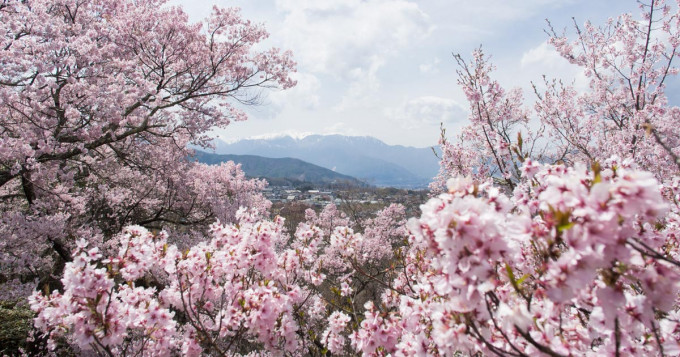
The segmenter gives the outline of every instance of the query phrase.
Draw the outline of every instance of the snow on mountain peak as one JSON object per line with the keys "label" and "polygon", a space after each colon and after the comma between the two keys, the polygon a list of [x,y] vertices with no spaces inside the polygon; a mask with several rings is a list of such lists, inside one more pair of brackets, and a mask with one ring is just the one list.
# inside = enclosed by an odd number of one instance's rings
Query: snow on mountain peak
{"label": "snow on mountain peak", "polygon": [[284,132],[272,133],[268,133],[257,135],[252,136],[245,138],[231,137],[228,135],[222,135],[224,134],[217,135],[215,139],[220,141],[226,144],[233,144],[240,141],[247,140],[266,140],[290,137],[296,140],[300,140],[306,137],[311,135],[315,135],[315,133],[309,132],[286,131]]}

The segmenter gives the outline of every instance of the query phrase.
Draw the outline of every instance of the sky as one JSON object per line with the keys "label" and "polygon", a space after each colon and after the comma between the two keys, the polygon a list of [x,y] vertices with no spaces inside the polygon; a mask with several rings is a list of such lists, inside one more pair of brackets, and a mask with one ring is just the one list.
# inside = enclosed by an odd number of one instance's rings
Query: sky
{"label": "sky", "polygon": [[288,90],[264,91],[260,105],[243,108],[249,116],[248,121],[235,123],[214,134],[227,141],[287,134],[297,137],[312,134],[337,134],[375,137],[389,144],[421,147],[436,146],[442,122],[448,134],[455,134],[467,121],[468,110],[463,92],[457,85],[456,64],[452,57],[455,52],[469,59],[473,50],[481,46],[497,67],[494,77],[506,88],[519,87],[524,90],[527,104],[534,98],[531,82],[540,82],[543,75],[561,78],[578,86],[586,83],[579,70],[562,59],[546,42],[546,18],[559,31],[565,29],[573,36],[573,17],[580,26],[587,20],[597,25],[623,12],[640,13],[635,0],[290,0],[170,0],[171,4],[181,5],[194,22],[208,16],[213,5],[224,7],[240,7],[245,18],[265,25],[270,35],[260,48],[276,47],[292,50],[297,64],[296,87]]}

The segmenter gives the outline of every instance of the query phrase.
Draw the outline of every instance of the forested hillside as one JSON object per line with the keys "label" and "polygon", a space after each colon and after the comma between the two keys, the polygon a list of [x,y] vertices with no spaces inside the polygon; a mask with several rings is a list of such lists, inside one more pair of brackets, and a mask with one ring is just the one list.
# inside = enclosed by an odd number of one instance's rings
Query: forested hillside
{"label": "forested hillside", "polygon": [[196,151],[195,158],[199,162],[211,165],[218,165],[230,161],[241,165],[241,168],[248,177],[262,178],[266,179],[277,178],[290,179],[302,182],[307,182],[311,184],[341,184],[357,186],[362,186],[366,184],[352,177],[340,174],[328,169],[311,164],[298,159],[288,158],[269,158],[253,155],[236,155],[214,154],[200,151]]}

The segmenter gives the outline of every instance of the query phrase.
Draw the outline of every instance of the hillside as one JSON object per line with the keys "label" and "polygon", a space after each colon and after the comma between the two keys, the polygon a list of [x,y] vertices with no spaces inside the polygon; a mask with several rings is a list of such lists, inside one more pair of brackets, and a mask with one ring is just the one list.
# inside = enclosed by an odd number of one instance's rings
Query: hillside
{"label": "hillside", "polygon": [[395,145],[388,145],[381,141],[372,137],[359,137],[336,135],[312,135],[299,139],[286,136],[263,139],[247,139],[232,143],[216,140],[216,152],[227,154],[254,155],[279,158],[284,157],[297,158],[316,165],[347,175],[357,178],[377,186],[386,186],[406,188],[419,188],[426,187],[438,171],[438,160],[430,148],[418,148]]}
{"label": "hillside", "polygon": [[270,158],[253,155],[241,155],[217,154],[199,151],[196,151],[195,157],[197,161],[208,164],[217,164],[228,161],[233,161],[240,164],[247,176],[268,179],[270,183],[301,182],[305,182],[315,184],[336,184],[340,183],[361,186],[366,184],[353,177],[335,172],[331,170],[298,159],[290,158]]}

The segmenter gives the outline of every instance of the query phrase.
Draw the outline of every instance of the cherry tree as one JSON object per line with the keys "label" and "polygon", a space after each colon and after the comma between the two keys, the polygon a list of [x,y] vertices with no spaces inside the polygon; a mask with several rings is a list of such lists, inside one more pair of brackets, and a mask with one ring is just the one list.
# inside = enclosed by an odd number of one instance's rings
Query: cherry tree
{"label": "cherry tree", "polygon": [[[572,88],[552,83],[536,103],[536,111],[549,128],[550,135],[558,144],[558,150],[564,152],[567,161],[576,158],[598,160],[613,155],[632,158],[641,167],[658,173],[660,178],[677,173],[680,162],[677,157],[678,134],[673,125],[678,120],[678,108],[669,104],[665,91],[666,85],[679,72],[674,62],[680,42],[680,28],[677,10],[662,1],[655,1],[648,4],[641,4],[642,16],[639,20],[628,14],[610,20],[603,26],[598,28],[587,21],[583,27],[575,26],[578,38],[572,43],[563,35],[559,35],[551,28],[550,42],[564,58],[581,68],[589,81],[590,90],[585,93],[577,93]],[[598,133],[588,138],[587,132]]]}
{"label": "cherry tree", "polygon": [[677,174],[677,108],[669,105],[663,86],[677,71],[673,64],[679,37],[678,7],[656,1],[641,5],[643,19],[639,22],[627,13],[599,28],[587,23],[584,27],[576,26],[577,38],[574,44],[551,29],[550,41],[562,56],[582,68],[590,82],[588,91],[581,93],[572,86],[548,80],[544,93],[536,86],[537,100],[532,112],[525,108],[519,90],[505,91],[491,76],[493,67],[480,49],[469,63],[458,56],[460,83],[470,103],[470,124],[455,141],[442,137],[442,172],[432,188],[444,192],[423,206],[423,215],[410,223],[412,269],[398,280],[413,283],[406,295],[387,290],[380,304],[370,304],[360,328],[350,333],[353,348],[366,354],[422,355],[427,354],[551,355],[674,355],[678,353],[677,284]]}
{"label": "cherry tree", "polygon": [[208,20],[192,25],[183,11],[160,0],[125,1],[103,0],[27,1],[12,0],[0,2],[0,207],[0,263],[3,281],[34,283],[34,279],[49,281],[49,275],[61,271],[77,239],[84,237],[97,247],[129,224],[140,224],[151,229],[170,229],[178,240],[202,237],[215,220],[230,222],[239,206],[254,207],[265,213],[268,204],[259,191],[265,183],[246,179],[239,167],[232,164],[210,167],[191,162],[189,145],[209,146],[210,130],[227,126],[232,121],[246,118],[237,105],[255,103],[261,89],[294,85],[288,74],[295,69],[290,53],[274,49],[257,51],[252,48],[268,36],[263,27],[241,17],[238,10],[214,8]]}
{"label": "cherry tree", "polygon": [[[66,263],[60,290],[48,293],[36,292],[30,298],[31,308],[38,312],[34,325],[47,334],[48,349],[57,350],[66,346],[80,353],[93,352],[99,355],[197,355],[204,353],[215,355],[246,354],[255,351],[267,351],[274,354],[319,354],[342,351],[345,338],[339,332],[351,313],[355,319],[364,314],[363,302],[379,298],[384,284],[394,278],[394,249],[403,246],[404,226],[404,207],[391,205],[366,222],[372,228],[357,234],[348,226],[351,222],[331,205],[318,215],[311,210],[292,236],[285,231],[283,218],[266,220],[255,210],[239,209],[235,223],[225,225],[218,223],[211,225],[210,240],[201,242],[185,250],[169,242],[166,232],[154,233],[140,226],[129,226],[112,240],[112,247],[104,252],[84,239],[77,241],[73,261]],[[330,314],[331,326],[326,326]]]}
{"label": "cherry tree", "polygon": [[613,155],[634,160],[640,167],[657,173],[660,179],[677,173],[680,167],[678,159],[678,133],[675,127],[679,112],[677,107],[669,105],[665,92],[666,84],[679,72],[674,62],[680,38],[677,7],[661,1],[653,1],[647,4],[641,3],[642,19],[638,20],[629,14],[622,15],[598,27],[587,21],[584,26],[574,25],[576,38],[572,41],[549,25],[549,41],[561,56],[580,68],[588,81],[588,90],[584,91],[546,76],[545,83],[534,86],[537,99],[532,110],[523,106],[524,100],[520,89],[506,90],[492,77],[494,67],[481,49],[474,52],[472,60],[468,62],[459,55],[454,56],[459,65],[459,80],[470,106],[470,123],[455,141],[443,136],[441,142],[443,151],[442,176],[432,187],[443,189],[447,178],[453,173],[481,177],[493,176],[511,190],[521,174],[519,168],[525,159],[544,162],[602,162]]}
{"label": "cherry tree", "polygon": [[[101,248],[84,231],[60,279],[62,289],[33,293],[29,301],[36,314],[35,324],[54,350],[63,345],[104,355],[237,355],[250,354],[406,356],[442,355],[555,356],[588,355],[677,355],[680,351],[680,241],[680,181],[678,177],[676,108],[669,105],[663,86],[676,71],[673,63],[680,33],[680,8],[658,1],[642,5],[643,22],[624,14],[601,28],[578,25],[575,44],[551,31],[550,41],[565,58],[582,67],[590,80],[586,93],[550,80],[543,91],[537,86],[535,107],[526,109],[520,90],[505,90],[492,78],[493,66],[480,49],[469,62],[458,56],[460,83],[470,103],[470,125],[453,141],[443,136],[442,174],[432,186],[436,192],[421,208],[421,216],[405,220],[403,207],[391,205],[370,219],[355,223],[331,205],[318,214],[310,210],[294,232],[285,231],[283,219],[262,217],[264,202],[236,211],[234,221],[213,224],[206,240],[181,246],[168,241],[168,233],[130,225]],[[194,182],[195,191],[217,182]],[[40,223],[50,227],[47,215]]]}
{"label": "cherry tree", "polygon": [[[32,307],[41,312],[35,323],[37,327],[49,331],[50,347],[54,349],[60,338],[66,338],[81,351],[93,351],[101,355],[166,355],[177,353],[194,356],[204,353],[219,355],[248,352],[254,348],[290,353],[302,351],[309,340],[300,331],[298,320],[304,301],[308,300],[311,292],[297,284],[297,274],[305,272],[296,268],[302,256],[293,250],[278,253],[276,248],[287,241],[282,219],[263,221],[257,213],[243,209],[237,213],[237,223],[228,225],[214,224],[211,228],[212,240],[198,244],[184,251],[167,242],[167,235],[163,232],[155,234],[139,226],[130,226],[117,238],[119,250],[104,259],[98,247],[90,247],[86,240],[79,241],[72,262],[67,263],[63,279],[63,292],[54,292],[47,296],[36,294],[31,299]],[[161,286],[144,286],[141,280],[152,275],[161,282]]]}

